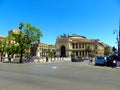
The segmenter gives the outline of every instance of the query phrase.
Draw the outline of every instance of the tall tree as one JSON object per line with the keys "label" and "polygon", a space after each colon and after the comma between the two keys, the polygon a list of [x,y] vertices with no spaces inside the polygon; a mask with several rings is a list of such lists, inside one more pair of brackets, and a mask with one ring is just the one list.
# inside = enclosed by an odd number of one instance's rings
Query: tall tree
{"label": "tall tree", "polygon": [[3,57],[2,59],[4,52],[4,48],[6,47],[4,47],[6,44],[6,40],[0,40],[0,53],[1,63],[3,61]]}
{"label": "tall tree", "polygon": [[23,22],[19,24],[19,28],[20,32],[18,33],[14,33],[12,36],[16,39],[14,40],[18,43],[21,57],[20,58],[20,63],[22,63],[22,59],[23,55],[24,54],[26,49],[29,49],[31,43],[32,44],[33,44],[37,42],[38,41],[40,41],[40,37],[44,36],[43,35],[39,28],[33,26],[29,23],[25,24]]}

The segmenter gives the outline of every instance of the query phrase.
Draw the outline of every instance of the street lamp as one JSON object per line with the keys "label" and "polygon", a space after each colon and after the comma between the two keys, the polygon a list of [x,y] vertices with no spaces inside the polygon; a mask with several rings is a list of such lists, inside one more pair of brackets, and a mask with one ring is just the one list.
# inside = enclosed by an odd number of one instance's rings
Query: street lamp
{"label": "street lamp", "polygon": [[113,34],[117,34],[116,41],[117,39],[117,44],[118,42],[118,30],[114,30],[113,33]]}
{"label": "street lamp", "polygon": [[117,34],[116,41],[117,39],[118,49],[118,53],[120,53],[120,30],[118,31],[119,30],[115,30],[114,29],[113,34]]}

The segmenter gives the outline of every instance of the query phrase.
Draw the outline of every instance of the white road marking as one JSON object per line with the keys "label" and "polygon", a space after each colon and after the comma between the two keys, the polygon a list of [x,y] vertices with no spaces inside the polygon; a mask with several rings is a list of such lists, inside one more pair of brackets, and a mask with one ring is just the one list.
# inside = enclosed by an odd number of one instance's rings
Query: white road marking
{"label": "white road marking", "polygon": [[56,66],[52,67],[52,69],[57,69],[59,67],[54,67]]}

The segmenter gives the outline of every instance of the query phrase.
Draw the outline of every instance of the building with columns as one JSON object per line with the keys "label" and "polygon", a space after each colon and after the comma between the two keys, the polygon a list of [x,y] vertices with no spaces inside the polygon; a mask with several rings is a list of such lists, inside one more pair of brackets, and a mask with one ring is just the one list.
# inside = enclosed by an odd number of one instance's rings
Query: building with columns
{"label": "building with columns", "polygon": [[62,35],[56,39],[55,50],[56,48],[56,55],[58,56],[65,57],[69,57],[73,54],[76,56],[87,56],[88,54],[87,50],[86,49],[87,46],[91,47],[91,50],[94,55],[104,55],[104,44],[102,43],[97,39],[93,40],[95,39],[89,39],[83,36],[78,35],[74,34],[73,35],[69,35],[63,34],[65,35]]}

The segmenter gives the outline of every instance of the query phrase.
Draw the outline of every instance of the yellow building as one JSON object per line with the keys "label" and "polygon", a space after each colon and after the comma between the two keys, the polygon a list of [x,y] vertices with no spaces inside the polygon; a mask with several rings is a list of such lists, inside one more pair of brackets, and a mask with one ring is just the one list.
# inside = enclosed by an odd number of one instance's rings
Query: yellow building
{"label": "yellow building", "polygon": [[91,48],[91,52],[95,55],[104,55],[104,44],[100,42],[98,42],[100,41],[96,39],[96,40],[85,38],[87,37],[81,36],[74,34],[70,36],[69,34],[68,37],[65,33],[62,37],[62,35],[56,39],[55,50],[56,48],[56,55],[59,56],[64,57],[68,57],[72,55],[70,54],[73,54],[77,56],[86,56],[88,55],[88,51],[86,49],[87,46],[90,46]]}
{"label": "yellow building", "polygon": [[48,56],[49,52],[53,51],[54,49],[54,45],[49,45],[41,42],[37,42],[39,43],[33,44],[31,46],[31,51],[30,49],[31,55],[32,56],[44,57]]}
{"label": "yellow building", "polygon": [[10,35],[14,33],[18,34],[19,32],[20,34],[20,30],[10,30],[9,32],[8,30],[8,35]]}

